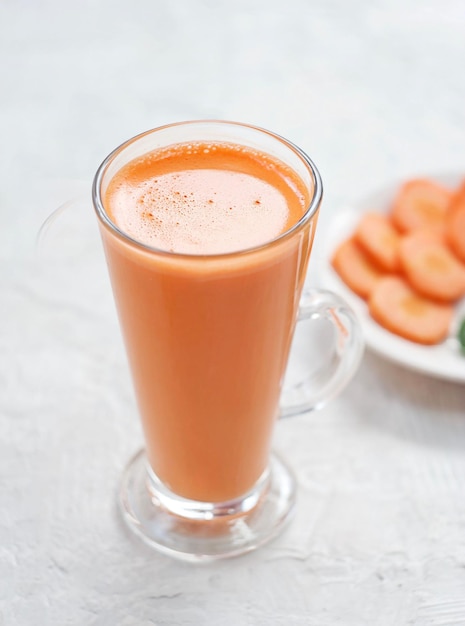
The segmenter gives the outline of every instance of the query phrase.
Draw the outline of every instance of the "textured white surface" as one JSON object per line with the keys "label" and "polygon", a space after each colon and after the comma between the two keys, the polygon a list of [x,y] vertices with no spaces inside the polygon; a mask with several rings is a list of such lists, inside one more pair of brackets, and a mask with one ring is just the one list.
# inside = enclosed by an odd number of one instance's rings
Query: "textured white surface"
{"label": "textured white surface", "polygon": [[367,354],[353,384],[322,412],[278,424],[275,446],[292,462],[301,483],[296,518],[283,536],[257,553],[231,561],[197,568],[154,554],[127,533],[116,512],[115,495],[121,469],[142,440],[104,269],[73,233],[66,244],[70,270],[65,278],[49,257],[42,265],[30,258],[37,228],[50,211],[70,196],[70,179],[90,180],[100,160],[119,142],[140,131],[170,121],[211,116],[253,122],[281,133],[304,147],[319,165],[327,189],[318,238],[324,238],[326,218],[346,203],[393,178],[436,170],[465,170],[465,18],[462,0],[433,3],[406,1],[214,1],[45,2],[7,1],[0,4],[0,170],[2,174],[0,248],[1,319],[0,336],[0,625],[22,626],[32,624],[112,626],[180,625],[397,625],[456,626],[465,624],[465,387],[416,375]]}

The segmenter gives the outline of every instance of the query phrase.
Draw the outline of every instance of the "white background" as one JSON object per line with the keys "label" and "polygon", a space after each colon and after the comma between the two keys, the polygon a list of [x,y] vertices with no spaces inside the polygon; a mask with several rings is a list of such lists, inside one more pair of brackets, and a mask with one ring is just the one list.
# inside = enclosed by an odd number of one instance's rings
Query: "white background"
{"label": "white background", "polygon": [[289,459],[298,475],[300,492],[296,519],[283,536],[253,555],[201,568],[182,564],[152,552],[127,533],[117,514],[115,496],[121,470],[142,439],[103,266],[80,248],[79,233],[50,243],[49,253],[66,259],[66,275],[33,256],[37,229],[51,211],[78,191],[89,197],[92,176],[103,157],[125,139],[148,128],[182,119],[219,118],[255,123],[280,133],[304,148],[318,164],[326,187],[315,255],[337,210],[391,179],[448,170],[465,172],[465,9],[462,1],[260,0],[201,1],[187,0],[79,1],[1,0],[0,19],[0,624],[5,625],[269,625],[399,625],[456,626],[465,624],[465,387],[415,374],[367,353],[356,378],[340,397],[318,413],[278,424],[275,446]]}

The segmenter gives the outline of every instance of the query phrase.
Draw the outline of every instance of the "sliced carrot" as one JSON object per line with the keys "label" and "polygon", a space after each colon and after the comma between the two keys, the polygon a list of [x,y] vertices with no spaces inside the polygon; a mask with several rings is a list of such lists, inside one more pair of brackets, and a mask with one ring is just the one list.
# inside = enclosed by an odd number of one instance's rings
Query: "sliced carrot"
{"label": "sliced carrot", "polygon": [[446,244],[441,240],[442,235],[434,231],[418,231],[404,237],[399,248],[399,255],[402,267],[410,285],[422,295],[429,298],[443,302],[451,302],[465,295],[465,267],[452,253]]}
{"label": "sliced carrot", "polygon": [[332,265],[341,278],[347,285],[350,289],[363,298],[367,298],[377,282],[383,274],[381,270],[375,266],[365,254],[355,240],[351,238],[341,243],[336,250],[332,258]]}
{"label": "sliced carrot", "polygon": [[399,268],[398,248],[400,241],[400,237],[398,232],[387,217],[378,213],[370,212],[363,215],[355,231],[355,238],[362,248],[373,261],[383,269],[389,272],[396,272]]}
{"label": "sliced carrot", "polygon": [[446,234],[447,240],[453,252],[461,261],[465,263],[465,180],[453,197],[449,206],[446,218]]}
{"label": "sliced carrot", "polygon": [[416,229],[426,227],[433,227],[440,224],[444,221],[447,209],[452,195],[451,191],[436,182],[425,179],[415,179],[405,183],[400,189],[392,207],[392,220],[396,227],[402,232],[409,232]]}
{"label": "sliced carrot", "polygon": [[378,281],[369,298],[369,310],[373,318],[382,326],[388,330],[404,338],[417,343],[428,345],[439,343],[447,336],[453,313],[453,308],[448,305],[436,303],[420,296],[401,278],[396,276],[386,276]]}
{"label": "sliced carrot", "polygon": [[[447,245],[446,237],[445,222],[444,224],[431,227],[420,228],[410,233],[403,236],[400,242],[400,246],[408,239],[415,237],[415,241],[417,241],[419,245],[428,245],[434,243]],[[400,260],[401,248],[399,246],[399,262]],[[401,261],[400,264],[402,266]]]}

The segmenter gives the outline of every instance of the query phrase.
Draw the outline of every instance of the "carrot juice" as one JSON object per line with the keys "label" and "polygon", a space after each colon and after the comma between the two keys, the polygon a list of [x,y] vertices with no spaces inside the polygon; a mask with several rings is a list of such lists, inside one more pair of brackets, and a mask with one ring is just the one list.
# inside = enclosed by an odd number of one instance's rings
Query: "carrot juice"
{"label": "carrot juice", "polygon": [[251,147],[224,141],[198,141],[161,147],[131,160],[115,171],[103,192],[103,205],[110,224],[101,221],[101,231],[145,436],[147,458],[154,473],[166,487],[179,496],[205,502],[224,502],[241,496],[251,490],[267,468],[272,431],[277,414],[281,385],[285,370],[316,221],[316,214],[296,233],[286,235],[308,210],[310,191],[297,174],[281,160]]}

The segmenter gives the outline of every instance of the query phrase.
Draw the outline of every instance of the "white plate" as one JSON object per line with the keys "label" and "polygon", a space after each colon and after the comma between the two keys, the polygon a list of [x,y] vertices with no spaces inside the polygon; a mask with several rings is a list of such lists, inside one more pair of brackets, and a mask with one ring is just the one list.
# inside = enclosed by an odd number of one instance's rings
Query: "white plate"
{"label": "white plate", "polygon": [[[385,330],[370,317],[366,303],[352,292],[341,280],[331,266],[330,261],[333,252],[338,244],[353,233],[355,227],[362,214],[367,211],[376,211],[387,213],[402,181],[395,181],[356,203],[353,207],[342,209],[336,213],[327,228],[324,245],[320,252],[318,273],[323,285],[344,297],[357,313],[364,331],[367,346],[376,353],[402,366],[436,377],[459,382],[465,382],[465,356],[461,352],[457,335],[459,323],[465,316],[465,299],[458,303],[449,336],[444,342],[435,346],[423,346],[403,339]],[[453,189],[465,175],[463,174],[448,174],[425,176],[442,183]]]}

